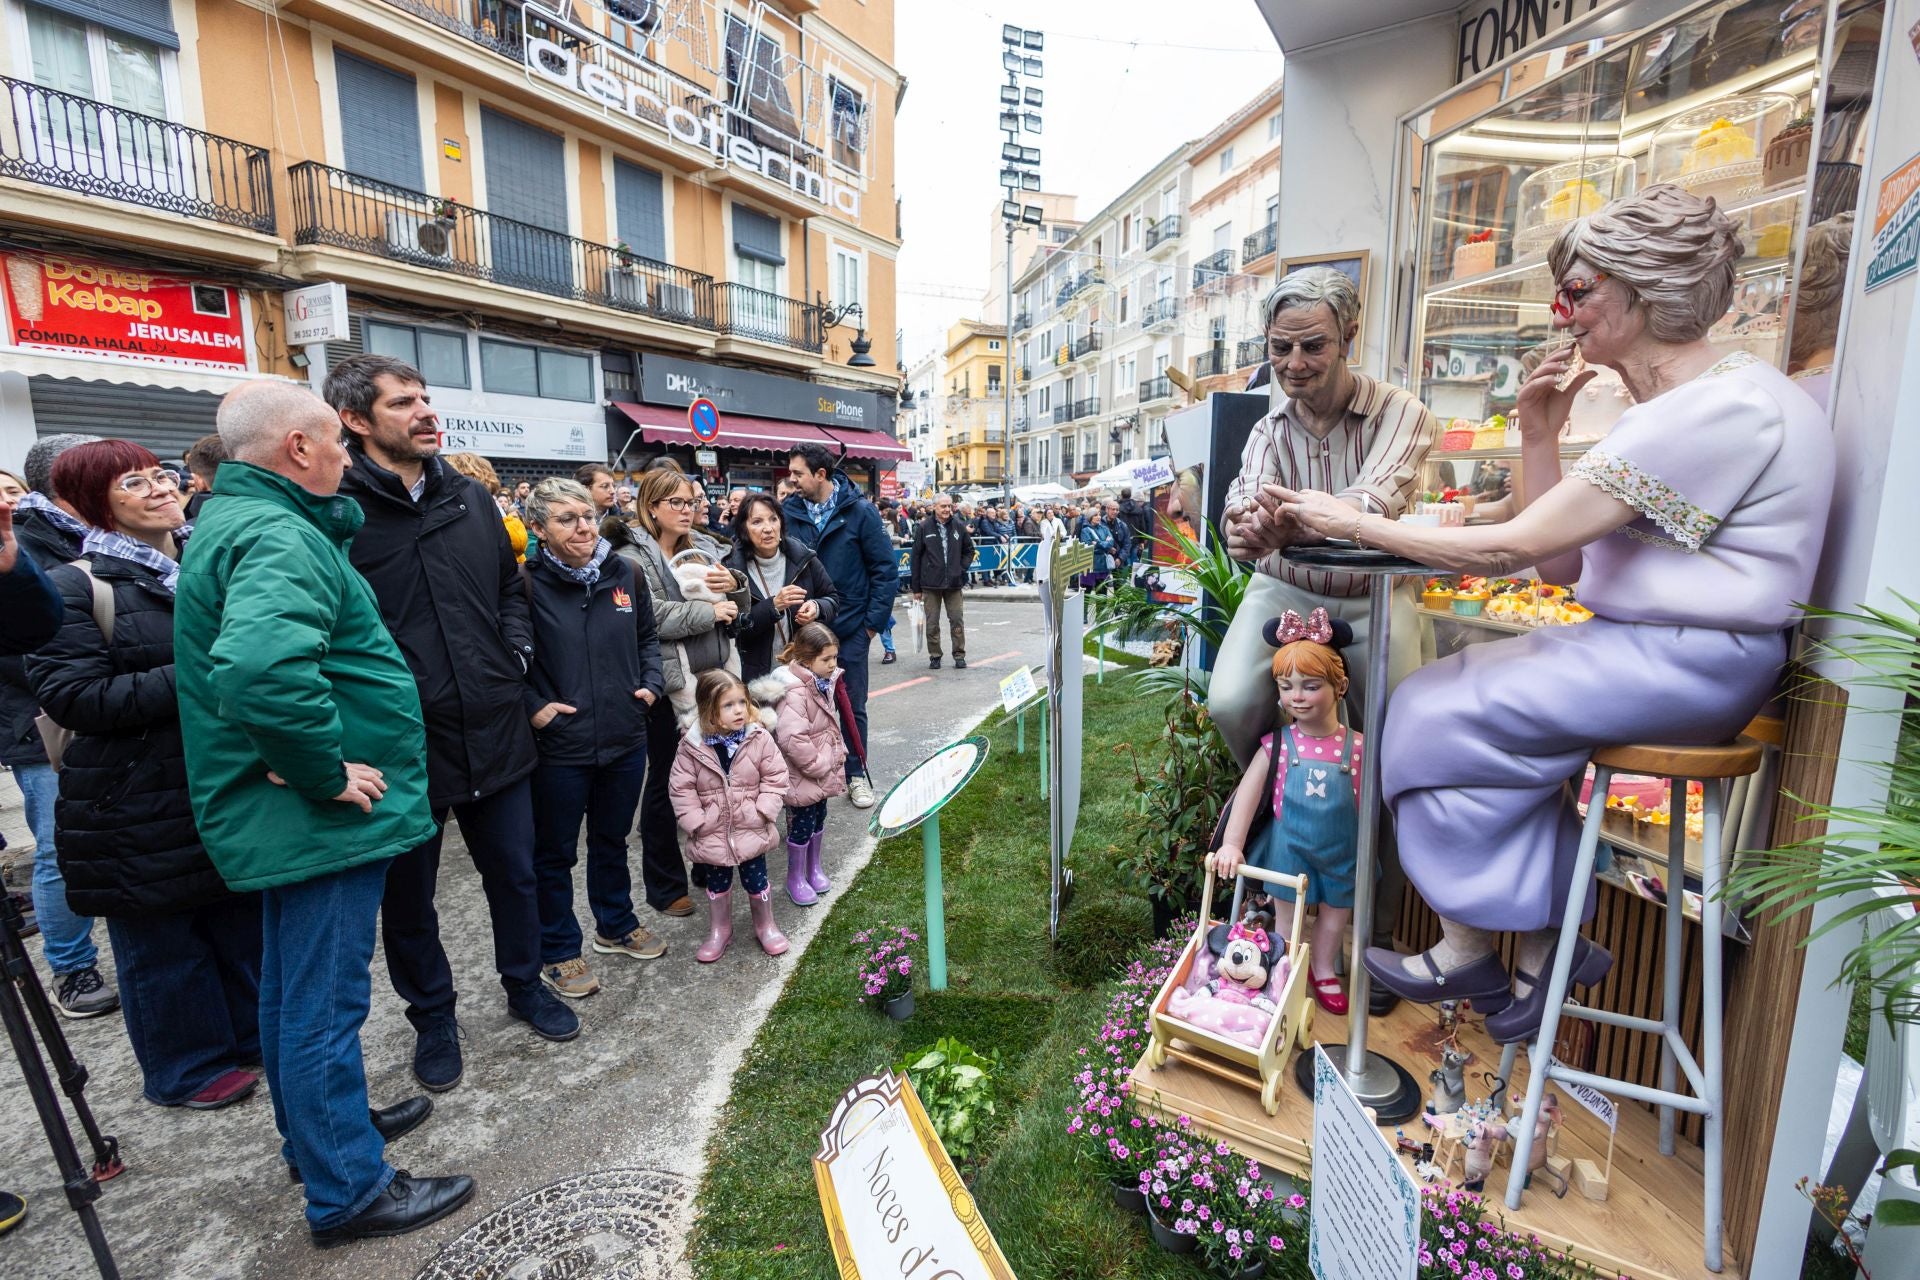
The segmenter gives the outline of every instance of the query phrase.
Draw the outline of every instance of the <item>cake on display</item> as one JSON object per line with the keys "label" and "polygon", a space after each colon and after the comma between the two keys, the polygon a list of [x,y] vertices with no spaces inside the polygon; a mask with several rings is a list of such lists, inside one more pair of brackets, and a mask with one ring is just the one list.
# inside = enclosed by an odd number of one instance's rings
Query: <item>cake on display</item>
{"label": "cake on display", "polygon": [[1758,192],[1762,186],[1763,155],[1776,134],[1784,132],[1795,115],[1795,100],[1788,94],[1760,93],[1719,99],[1671,118],[1655,137],[1653,144],[1653,171],[1658,180],[1674,182],[1697,196],[1713,198],[1722,204]]}
{"label": "cake on display", "polygon": [[1813,122],[1810,110],[1798,116],[1775,136],[1765,149],[1762,160],[1761,185],[1765,190],[1805,180],[1808,172],[1813,140]]}
{"label": "cake on display", "polygon": [[1468,236],[1454,251],[1451,277],[1456,280],[1486,273],[1494,269],[1497,250],[1494,229],[1487,229]]}
{"label": "cake on display", "polygon": [[1524,256],[1544,251],[1569,221],[1598,212],[1614,199],[1631,193],[1635,188],[1636,167],[1633,159],[1611,156],[1598,156],[1549,166],[1531,174],[1522,182],[1519,200],[1519,226],[1514,239],[1515,254]]}

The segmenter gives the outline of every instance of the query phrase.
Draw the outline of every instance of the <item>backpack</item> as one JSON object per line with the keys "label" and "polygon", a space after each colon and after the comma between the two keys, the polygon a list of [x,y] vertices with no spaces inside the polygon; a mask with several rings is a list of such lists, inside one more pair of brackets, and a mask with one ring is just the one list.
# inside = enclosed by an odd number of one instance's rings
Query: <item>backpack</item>
{"label": "backpack", "polygon": [[[115,609],[111,588],[94,576],[88,560],[79,559],[69,562],[87,578],[91,593],[91,614],[109,649],[113,641]],[[64,755],[75,735],[73,731],[58,724],[43,710],[35,716],[35,726],[40,736],[50,765],[57,773],[62,767]]]}

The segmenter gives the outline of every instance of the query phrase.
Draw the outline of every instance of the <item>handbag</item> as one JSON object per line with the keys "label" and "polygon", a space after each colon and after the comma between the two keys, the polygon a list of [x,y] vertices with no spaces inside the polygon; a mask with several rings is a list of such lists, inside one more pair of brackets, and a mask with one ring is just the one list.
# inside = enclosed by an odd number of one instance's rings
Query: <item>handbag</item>
{"label": "handbag", "polygon": [[[89,562],[83,558],[70,562],[88,581],[91,594],[91,614],[104,639],[107,649],[111,647],[114,630],[115,608],[111,589],[93,575]],[[62,767],[65,752],[75,736],[73,731],[60,725],[43,710],[36,715],[34,722],[50,765],[57,773]]]}

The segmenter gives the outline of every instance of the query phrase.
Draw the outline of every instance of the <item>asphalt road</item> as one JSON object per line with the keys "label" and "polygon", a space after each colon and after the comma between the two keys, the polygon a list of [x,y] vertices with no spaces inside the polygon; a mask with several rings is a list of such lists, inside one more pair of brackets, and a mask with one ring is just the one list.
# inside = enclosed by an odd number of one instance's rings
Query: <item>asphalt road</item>
{"label": "asphalt road", "polygon": [[[759,953],[737,903],[735,947],[713,967],[693,961],[705,922],[642,915],[669,943],[669,954],[654,963],[592,956],[603,991],[578,1006],[584,1033],[568,1045],[547,1045],[508,1018],[492,966],[485,903],[455,827],[448,832],[439,897],[442,931],[461,995],[467,1072],[460,1087],[437,1098],[433,1118],[388,1150],[395,1164],[423,1175],[462,1171],[477,1177],[478,1193],[463,1211],[415,1235],[319,1252],[308,1243],[300,1195],[283,1174],[266,1091],[223,1112],[156,1109],[140,1098],[138,1072],[117,1015],[61,1026],[92,1076],[85,1093],[105,1129],[119,1136],[128,1172],[104,1186],[98,1212],[124,1276],[341,1280],[667,1277],[686,1274],[679,1257],[712,1121],[753,1034],[826,910],[793,908],[778,891],[785,865],[773,856],[776,914],[794,949],[778,960]],[[999,679],[1023,662],[1042,667],[1044,635],[1037,601],[975,599],[968,605],[969,670],[932,672],[910,651],[888,667],[873,653],[870,761],[880,795],[920,758],[957,736],[997,704]],[[0,1184],[28,1197],[31,1217],[0,1243],[0,1275],[21,1280],[92,1275],[92,1263],[19,1073],[0,1060]],[[419,1092],[408,1071],[413,1037],[376,954],[372,1012],[363,1034],[372,1099],[382,1106]],[[836,799],[825,843],[829,873],[842,882],[871,855],[863,813]],[[0,829],[17,849],[29,844],[11,778],[0,780]],[[575,894],[586,927],[583,883]]]}

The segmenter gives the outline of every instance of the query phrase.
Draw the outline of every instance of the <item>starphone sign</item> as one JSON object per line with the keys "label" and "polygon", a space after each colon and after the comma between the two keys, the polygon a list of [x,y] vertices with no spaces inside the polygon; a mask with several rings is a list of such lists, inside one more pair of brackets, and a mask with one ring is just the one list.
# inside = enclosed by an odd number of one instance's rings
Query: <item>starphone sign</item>
{"label": "starphone sign", "polygon": [[[729,132],[725,123],[736,111],[727,104],[704,94],[698,96],[714,109],[714,118],[704,118],[637,82],[612,73],[605,65],[582,56],[583,50],[598,50],[601,58],[631,62],[629,56],[595,32],[531,2],[525,8],[529,31],[524,43],[524,62],[528,72],[608,109],[621,112],[642,123],[663,128],[675,141],[708,154],[716,166],[731,164],[751,170],[815,202],[857,220],[861,206],[861,192],[794,162],[793,156]],[[541,24],[577,43],[565,45],[530,33]],[[676,82],[675,89],[692,89],[683,82]],[[634,66],[645,73],[643,63]]]}

